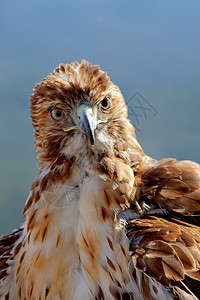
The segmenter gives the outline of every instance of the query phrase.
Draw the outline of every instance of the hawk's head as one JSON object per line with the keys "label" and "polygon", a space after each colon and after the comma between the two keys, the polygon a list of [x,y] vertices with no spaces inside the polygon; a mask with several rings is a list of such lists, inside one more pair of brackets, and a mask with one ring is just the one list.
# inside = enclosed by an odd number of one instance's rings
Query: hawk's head
{"label": "hawk's head", "polygon": [[85,154],[100,156],[106,153],[120,150],[123,151],[127,148],[127,139],[134,136],[134,131],[127,119],[127,109],[122,95],[118,87],[112,83],[106,73],[100,70],[99,66],[94,66],[84,60],[81,63],[75,62],[69,65],[62,64],[54,70],[52,74],[46,77],[42,82],[37,85],[31,97],[31,113],[33,125],[35,129],[36,148],[40,162],[50,162],[60,155],[64,155],[68,158],[82,159]]}

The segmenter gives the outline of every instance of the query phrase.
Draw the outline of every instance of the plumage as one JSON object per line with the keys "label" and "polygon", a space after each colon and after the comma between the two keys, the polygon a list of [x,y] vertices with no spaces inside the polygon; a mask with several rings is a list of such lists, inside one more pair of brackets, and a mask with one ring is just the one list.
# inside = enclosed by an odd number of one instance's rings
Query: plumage
{"label": "plumage", "polygon": [[39,167],[39,174],[32,185],[24,210],[24,220],[20,229],[0,239],[0,299],[62,300],[73,299],[198,299],[200,295],[199,281],[200,277],[200,165],[190,161],[178,161],[169,158],[158,161],[146,155],[137,141],[133,127],[127,118],[127,108],[120,90],[98,66],[94,66],[84,60],[80,64],[76,62],[69,65],[62,64],[34,88],[30,103],[31,114],[35,137],[35,144]]}

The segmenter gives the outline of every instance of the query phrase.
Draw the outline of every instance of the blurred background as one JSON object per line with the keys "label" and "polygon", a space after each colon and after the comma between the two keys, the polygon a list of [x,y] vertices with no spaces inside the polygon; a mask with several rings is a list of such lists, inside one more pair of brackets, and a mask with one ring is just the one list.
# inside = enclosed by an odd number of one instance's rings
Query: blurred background
{"label": "blurred background", "polygon": [[128,104],[130,111],[130,118],[137,128],[136,132],[140,143],[147,154],[158,159],[165,157],[174,157],[178,159],[189,159],[200,162],[200,123],[199,119],[200,103],[200,0],[170,0],[166,1],[154,0],[127,1],[113,0],[87,0],[83,1],[51,0],[8,0],[0,2],[0,100],[1,104],[0,117],[0,234],[8,233],[20,225],[22,218],[22,210],[29,192],[30,185],[37,175],[37,163],[34,152],[33,132],[29,115],[29,97],[35,84],[40,81],[60,63],[70,63],[76,60],[80,62],[83,57],[94,64],[99,64],[103,70],[107,71],[113,82],[119,86]]}

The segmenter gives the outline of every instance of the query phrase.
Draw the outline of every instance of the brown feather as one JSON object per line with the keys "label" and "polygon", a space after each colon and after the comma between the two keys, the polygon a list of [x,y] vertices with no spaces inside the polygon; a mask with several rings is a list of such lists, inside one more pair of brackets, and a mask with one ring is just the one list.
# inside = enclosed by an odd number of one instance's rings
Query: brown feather
{"label": "brown feather", "polygon": [[[178,161],[168,158],[158,161],[145,155],[136,138],[134,129],[127,118],[127,108],[120,90],[100,68],[83,60],[80,64],[76,62],[69,65],[61,64],[40,83],[36,85],[30,100],[31,116],[34,129],[35,143],[39,166],[39,175],[32,185],[29,197],[24,208],[24,216],[23,228],[0,239],[0,298],[14,300],[17,294],[20,299],[128,299],[197,299],[200,295],[199,289],[200,273],[200,165],[190,161]],[[94,144],[91,143],[78,118],[78,109],[82,103],[90,108],[97,123],[94,129]],[[51,114],[55,109],[60,111],[62,118],[57,120]],[[110,104],[102,106],[103,101]]]}

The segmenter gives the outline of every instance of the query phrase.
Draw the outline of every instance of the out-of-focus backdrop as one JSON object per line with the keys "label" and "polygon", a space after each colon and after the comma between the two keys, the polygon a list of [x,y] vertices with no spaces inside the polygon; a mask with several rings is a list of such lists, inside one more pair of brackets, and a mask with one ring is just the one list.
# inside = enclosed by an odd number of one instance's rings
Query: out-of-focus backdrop
{"label": "out-of-focus backdrop", "polygon": [[200,0],[170,0],[166,1],[154,0],[127,1],[115,0],[86,0],[82,1],[70,0],[9,0],[0,2],[0,147],[0,234],[6,234],[20,225],[22,218],[22,210],[29,192],[29,188],[33,180],[37,175],[37,164],[34,153],[33,140],[33,132],[29,115],[29,97],[35,84],[40,81],[60,63],[69,63],[84,58],[95,64],[99,64],[120,88],[128,104],[130,111],[130,118],[137,128],[136,132],[139,140],[146,153],[156,158],[169,157],[175,157],[179,159],[190,159],[200,162],[200,123],[199,119],[200,107]]}

